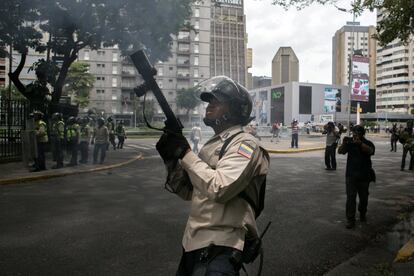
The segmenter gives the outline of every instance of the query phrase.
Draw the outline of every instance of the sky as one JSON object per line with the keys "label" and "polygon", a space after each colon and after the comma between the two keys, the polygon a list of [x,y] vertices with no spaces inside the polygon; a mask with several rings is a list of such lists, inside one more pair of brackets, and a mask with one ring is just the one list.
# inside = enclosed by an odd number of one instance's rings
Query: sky
{"label": "sky", "polygon": [[[248,48],[253,48],[253,66],[249,71],[255,76],[271,76],[271,62],[279,47],[286,46],[292,47],[299,60],[299,81],[304,82],[331,84],[332,80],[332,38],[337,30],[346,24],[347,21],[352,21],[352,14],[340,11],[332,5],[320,5],[314,4],[299,11],[293,8],[286,11],[282,8],[271,4],[271,0],[245,0],[246,29],[248,34]],[[363,26],[376,25],[376,13],[367,11],[355,19]],[[351,0],[339,0],[336,5],[341,8],[349,9]]]}

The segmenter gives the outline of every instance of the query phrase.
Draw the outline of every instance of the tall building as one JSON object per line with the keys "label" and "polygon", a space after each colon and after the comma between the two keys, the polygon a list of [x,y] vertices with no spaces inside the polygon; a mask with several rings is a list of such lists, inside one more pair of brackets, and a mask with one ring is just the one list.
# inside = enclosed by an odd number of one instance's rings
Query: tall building
{"label": "tall building", "polygon": [[253,89],[264,87],[268,87],[272,85],[272,79],[271,77],[263,76],[254,76],[252,77],[253,81],[252,88]]}
{"label": "tall building", "polygon": [[[412,38],[411,41],[408,45],[404,45],[401,41],[396,40],[383,47],[378,46],[377,53],[377,85],[376,96],[377,112],[384,112],[386,113],[395,112],[408,114],[414,107],[414,41]],[[377,17],[377,21],[380,21],[383,17],[383,13],[378,10]]]}
{"label": "tall building", "polygon": [[5,87],[6,85],[6,58],[2,57],[0,57],[0,88]]}
{"label": "tall building", "polygon": [[211,47],[210,56],[210,76],[225,75],[235,80],[241,84],[246,86],[246,45],[247,41],[246,36],[246,27],[244,11],[244,0],[211,0],[211,29],[210,43]]}
{"label": "tall building", "polygon": [[375,89],[375,85],[376,68],[375,64],[376,58],[376,40],[372,36],[376,31],[374,26],[360,26],[360,22],[346,22],[348,23],[336,32],[332,39],[332,83],[336,85],[342,85],[349,86],[349,59],[353,45],[354,52],[358,52],[364,56],[369,57],[369,81],[370,89]]}
{"label": "tall building", "polygon": [[291,47],[280,47],[272,60],[272,85],[276,85],[289,82],[299,81],[299,61],[295,53]]}

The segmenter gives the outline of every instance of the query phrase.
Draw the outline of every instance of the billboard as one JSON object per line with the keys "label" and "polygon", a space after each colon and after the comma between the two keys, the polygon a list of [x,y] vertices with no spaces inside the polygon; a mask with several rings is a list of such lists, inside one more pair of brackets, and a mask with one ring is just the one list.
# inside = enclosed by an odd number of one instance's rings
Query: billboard
{"label": "billboard", "polygon": [[356,101],[362,101],[367,102],[369,99],[369,58],[361,56],[353,56],[352,81],[352,89],[351,100]]}
{"label": "billboard", "polygon": [[341,112],[341,90],[336,88],[326,87],[324,90],[324,102],[323,113],[330,113]]}
{"label": "billboard", "polygon": [[271,123],[277,121],[281,123],[284,123],[284,87],[277,87],[279,88],[275,88],[271,89]]}
{"label": "billboard", "polygon": [[308,86],[299,86],[299,114],[311,114],[312,108],[312,87]]}
{"label": "billboard", "polygon": [[253,108],[252,112],[256,119],[260,124],[265,124],[269,122],[267,122],[268,106],[267,91],[265,90],[261,91],[257,94],[255,93],[251,93],[251,96],[253,104]]}

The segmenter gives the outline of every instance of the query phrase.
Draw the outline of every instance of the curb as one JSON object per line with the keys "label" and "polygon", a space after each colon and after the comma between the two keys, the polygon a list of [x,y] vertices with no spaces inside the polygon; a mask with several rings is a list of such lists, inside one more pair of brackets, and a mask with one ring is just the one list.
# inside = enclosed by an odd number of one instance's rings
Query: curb
{"label": "curb", "polygon": [[38,180],[47,179],[66,176],[76,174],[80,174],[94,172],[111,169],[120,167],[131,163],[137,160],[143,159],[142,158],[142,154],[140,154],[135,157],[127,161],[111,165],[89,169],[82,170],[78,171],[73,171],[58,173],[48,174],[18,178],[0,179],[0,185],[8,185],[12,184],[23,183]]}
{"label": "curb", "polygon": [[405,262],[411,261],[414,255],[414,239],[411,239],[399,250],[394,260],[394,263]]}
{"label": "curb", "polygon": [[280,150],[276,150],[266,149],[268,152],[269,153],[279,154],[284,153],[289,153],[287,154],[296,153],[307,152],[314,151],[323,150],[326,148],[324,147],[315,147],[315,148],[297,149],[292,149]]}

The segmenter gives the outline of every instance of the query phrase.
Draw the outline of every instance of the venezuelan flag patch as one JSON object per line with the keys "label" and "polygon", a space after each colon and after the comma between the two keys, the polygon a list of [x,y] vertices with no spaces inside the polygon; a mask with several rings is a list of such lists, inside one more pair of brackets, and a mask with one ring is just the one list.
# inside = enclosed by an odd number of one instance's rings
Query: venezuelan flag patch
{"label": "venezuelan flag patch", "polygon": [[250,145],[244,142],[242,142],[237,152],[239,154],[249,159],[250,159],[254,151],[254,148]]}

